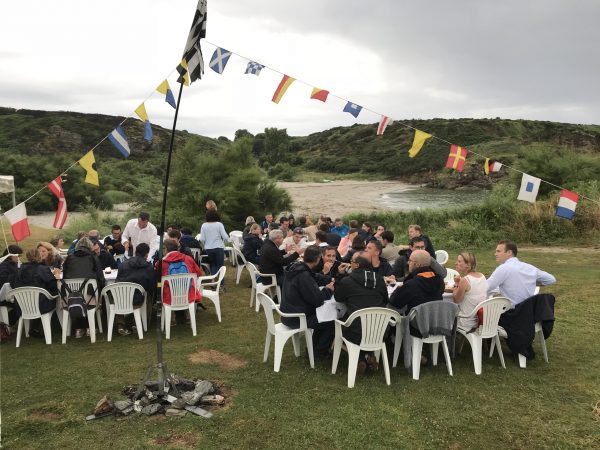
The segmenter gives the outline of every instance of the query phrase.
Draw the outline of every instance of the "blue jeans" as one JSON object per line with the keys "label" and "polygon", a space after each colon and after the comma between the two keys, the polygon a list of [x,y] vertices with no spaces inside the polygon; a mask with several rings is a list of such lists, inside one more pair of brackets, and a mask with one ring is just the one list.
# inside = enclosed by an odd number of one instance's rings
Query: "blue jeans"
{"label": "blue jeans", "polygon": [[215,248],[213,249],[206,249],[207,254],[211,272],[211,276],[212,275],[216,274],[220,268],[224,265],[224,248]]}

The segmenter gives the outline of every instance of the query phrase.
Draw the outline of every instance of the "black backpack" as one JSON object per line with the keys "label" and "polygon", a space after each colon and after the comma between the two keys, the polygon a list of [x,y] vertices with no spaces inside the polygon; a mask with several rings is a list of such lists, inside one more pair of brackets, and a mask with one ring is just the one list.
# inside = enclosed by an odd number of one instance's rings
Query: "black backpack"
{"label": "black backpack", "polygon": [[66,291],[66,295],[63,294],[63,298],[65,302],[65,306],[68,310],[70,318],[73,321],[87,318],[87,313],[89,302],[85,302],[84,290],[89,280],[86,278],[83,282],[78,290],[74,291],[70,288],[66,282],[63,282],[62,285]]}

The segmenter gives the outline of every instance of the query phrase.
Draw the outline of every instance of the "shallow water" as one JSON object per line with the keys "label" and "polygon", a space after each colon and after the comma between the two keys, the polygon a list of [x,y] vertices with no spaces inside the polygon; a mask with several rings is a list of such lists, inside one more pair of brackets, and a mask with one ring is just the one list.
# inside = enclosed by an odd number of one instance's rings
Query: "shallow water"
{"label": "shallow water", "polygon": [[380,195],[376,202],[387,208],[394,210],[436,209],[441,208],[450,208],[466,206],[480,203],[484,198],[487,192],[486,190],[470,191],[428,188],[416,186],[410,186]]}

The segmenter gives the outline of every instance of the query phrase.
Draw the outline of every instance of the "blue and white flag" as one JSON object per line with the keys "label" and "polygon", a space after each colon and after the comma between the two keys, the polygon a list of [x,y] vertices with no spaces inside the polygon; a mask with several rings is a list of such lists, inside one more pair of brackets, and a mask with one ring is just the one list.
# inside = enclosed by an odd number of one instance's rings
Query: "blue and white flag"
{"label": "blue and white flag", "polygon": [[232,53],[222,48],[217,48],[214,52],[210,61],[209,65],[211,69],[220,74],[222,74],[229,59]]}
{"label": "blue and white flag", "polygon": [[360,113],[362,109],[362,106],[360,106],[349,101],[348,102],[342,111],[350,113],[352,115],[356,118],[357,118]]}
{"label": "blue and white flag", "polygon": [[531,203],[535,203],[539,188],[540,187],[541,179],[531,176],[527,174],[523,173],[520,190],[517,199],[519,200],[526,201]]}
{"label": "blue and white flag", "polygon": [[144,126],[144,139],[148,141],[151,141],[153,136],[153,133],[150,121],[148,120],[146,120]]}
{"label": "blue and white flag", "polygon": [[253,74],[257,76],[259,76],[259,75],[261,71],[265,66],[255,62],[251,61],[249,61],[245,73],[246,74]]}
{"label": "blue and white flag", "polygon": [[128,158],[130,154],[130,150],[125,133],[119,125],[118,127],[109,134],[108,138],[113,145],[122,153],[125,158]]}

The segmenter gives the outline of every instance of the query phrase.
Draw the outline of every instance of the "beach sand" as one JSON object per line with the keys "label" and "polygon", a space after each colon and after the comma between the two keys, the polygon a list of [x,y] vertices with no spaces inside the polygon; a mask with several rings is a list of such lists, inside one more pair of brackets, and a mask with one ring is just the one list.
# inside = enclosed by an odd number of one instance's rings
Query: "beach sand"
{"label": "beach sand", "polygon": [[286,189],[291,195],[294,206],[292,211],[295,215],[306,214],[314,215],[325,214],[333,218],[342,216],[352,212],[361,212],[386,211],[390,210],[379,200],[382,194],[409,188],[411,185],[404,183],[392,181],[364,181],[343,180],[323,183],[278,182],[279,186]]}

